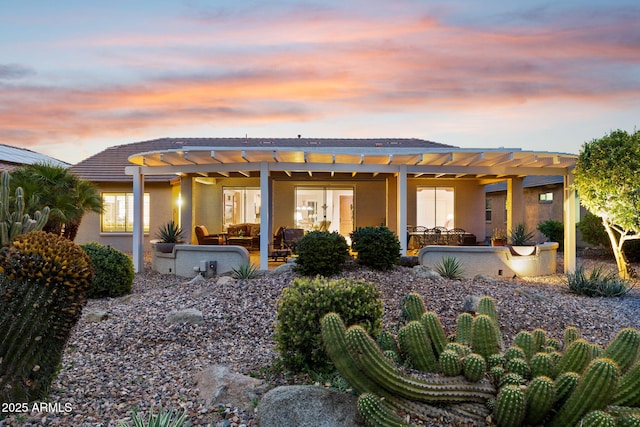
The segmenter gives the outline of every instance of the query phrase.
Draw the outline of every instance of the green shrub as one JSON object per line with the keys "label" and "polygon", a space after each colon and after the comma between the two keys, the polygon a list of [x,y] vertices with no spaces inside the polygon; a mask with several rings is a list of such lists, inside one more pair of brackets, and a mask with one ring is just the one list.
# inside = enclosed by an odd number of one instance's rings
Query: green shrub
{"label": "green shrub", "polygon": [[574,273],[567,274],[567,284],[571,292],[581,295],[593,297],[619,297],[625,295],[631,288],[630,282],[620,278],[616,272],[605,272],[602,266],[597,267],[592,270],[588,276],[583,267],[579,266]]}
{"label": "green shrub", "polygon": [[582,239],[584,242],[611,250],[611,242],[602,223],[602,219],[588,211],[583,219],[577,225],[582,235]]}
{"label": "green shrub", "polygon": [[133,287],[134,269],[131,258],[126,254],[112,247],[102,245],[96,242],[80,245],[90,259],[94,269],[95,275],[88,291],[88,298],[118,297],[130,293]]}
{"label": "green shrub", "polygon": [[357,257],[359,262],[373,269],[380,270],[387,270],[393,268],[400,260],[400,244],[397,236],[391,230],[384,226],[366,227],[358,228],[350,234],[352,241],[352,249],[358,253]]}
{"label": "green shrub", "polygon": [[232,268],[232,277],[235,279],[253,279],[257,277],[260,273],[259,268],[250,262],[239,264],[238,268]]}
{"label": "green shrub", "polygon": [[437,272],[443,277],[450,279],[457,279],[462,277],[464,272],[463,265],[461,261],[454,257],[443,257],[441,261],[434,265],[434,270]]}
{"label": "green shrub", "polygon": [[313,276],[317,275],[330,276],[341,272],[349,256],[348,245],[344,237],[337,232],[319,231],[311,231],[303,236],[298,242],[295,251],[297,255],[296,263],[294,270],[304,275]]}
{"label": "green shrub", "polygon": [[382,304],[379,291],[373,283],[348,279],[331,280],[321,277],[314,278],[296,278],[289,287],[285,289],[278,303],[275,339],[285,366],[295,371],[303,371],[330,372],[332,365],[324,350],[320,328],[320,319],[329,312],[339,313],[346,325],[360,324],[375,338],[382,330]]}
{"label": "green shrub", "polygon": [[538,224],[537,229],[539,231],[550,241],[559,243],[559,250],[563,251],[564,237],[564,226],[562,222],[550,219],[545,221]]}

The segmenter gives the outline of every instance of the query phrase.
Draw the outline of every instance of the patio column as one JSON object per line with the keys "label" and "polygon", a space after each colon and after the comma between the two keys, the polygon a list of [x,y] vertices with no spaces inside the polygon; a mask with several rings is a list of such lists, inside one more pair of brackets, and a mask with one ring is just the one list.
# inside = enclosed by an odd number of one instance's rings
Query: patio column
{"label": "patio column", "polygon": [[187,243],[192,243],[192,238],[194,231],[192,214],[193,192],[193,178],[188,174],[187,176],[182,176],[180,180],[180,202],[178,207],[179,209],[179,223],[187,239]]}
{"label": "patio column", "polygon": [[407,254],[407,165],[401,165],[398,173],[397,188],[397,222],[398,226],[397,233],[399,238],[401,250],[401,255],[404,256]]}
{"label": "patio column", "polygon": [[571,169],[564,177],[564,187],[563,191],[564,197],[564,273],[575,272],[576,266],[576,229],[577,203],[576,192],[573,187],[574,179]]}
{"label": "patio column", "polygon": [[271,242],[271,219],[270,182],[269,164],[266,162],[260,162],[260,193],[261,197],[260,220],[260,270],[268,270],[268,265],[269,245]]}
{"label": "patio column", "polygon": [[132,259],[135,273],[144,271],[144,175],[141,174],[140,167],[132,167],[133,171],[133,222],[132,245]]}
{"label": "patio column", "polygon": [[524,206],[523,183],[523,178],[516,178],[507,179],[507,232],[508,234],[517,224],[524,223]]}

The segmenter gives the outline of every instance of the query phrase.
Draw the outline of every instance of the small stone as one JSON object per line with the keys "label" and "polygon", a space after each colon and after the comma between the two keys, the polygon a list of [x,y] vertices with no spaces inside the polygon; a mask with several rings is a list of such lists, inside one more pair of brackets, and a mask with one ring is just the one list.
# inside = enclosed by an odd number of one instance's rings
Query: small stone
{"label": "small stone", "polygon": [[109,318],[108,311],[104,310],[94,309],[96,310],[89,311],[85,313],[84,317],[85,321],[90,322],[100,322]]}

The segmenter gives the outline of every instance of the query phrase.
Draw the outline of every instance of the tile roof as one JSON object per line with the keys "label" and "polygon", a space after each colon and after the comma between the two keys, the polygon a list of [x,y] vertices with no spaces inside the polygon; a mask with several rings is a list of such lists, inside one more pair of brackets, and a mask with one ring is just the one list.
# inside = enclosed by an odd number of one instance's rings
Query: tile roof
{"label": "tile roof", "polygon": [[[430,149],[437,148],[458,148],[454,146],[418,139],[394,138],[354,138],[350,139],[346,138],[163,138],[139,142],[111,147],[80,162],[70,168],[72,172],[84,179],[96,182],[130,182],[132,177],[125,174],[124,167],[132,165],[128,160],[129,156],[140,153],[164,150],[177,149],[184,147],[222,147],[239,149],[258,146],[262,147],[267,146],[277,148],[331,147],[368,148],[384,146],[394,147]],[[144,181],[167,181],[175,177],[175,175],[147,175]]]}
{"label": "tile roof", "polygon": [[[523,187],[525,188],[542,187],[548,185],[555,185],[564,183],[564,176],[527,176],[523,178]],[[507,186],[506,182],[500,182],[495,184],[485,185],[485,192],[488,193],[507,191]]]}

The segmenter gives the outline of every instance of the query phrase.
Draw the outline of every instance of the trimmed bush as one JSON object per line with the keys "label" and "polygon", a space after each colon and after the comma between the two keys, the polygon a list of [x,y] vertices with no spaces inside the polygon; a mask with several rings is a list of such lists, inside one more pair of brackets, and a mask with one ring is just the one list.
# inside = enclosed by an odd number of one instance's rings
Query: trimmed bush
{"label": "trimmed bush", "polygon": [[611,252],[611,242],[602,223],[602,219],[591,212],[587,212],[580,222],[576,224],[582,235],[582,240],[587,243],[607,249]]}
{"label": "trimmed bush", "polygon": [[298,242],[295,251],[297,258],[294,270],[304,275],[311,276],[319,275],[328,276],[337,274],[342,271],[349,256],[349,247],[344,237],[337,232],[319,231],[311,231],[303,236]]}
{"label": "trimmed bush", "polygon": [[348,279],[331,280],[321,277],[311,278],[296,278],[289,287],[284,289],[278,304],[276,329],[274,337],[285,366],[295,371],[330,372],[333,366],[325,352],[320,329],[320,321],[325,314],[332,312],[340,314],[347,326],[358,324],[376,338],[382,331],[382,304],[379,291],[373,283]]}
{"label": "trimmed bush", "polygon": [[550,219],[545,221],[538,224],[537,229],[539,231],[550,241],[559,243],[559,250],[562,251],[564,243],[564,226],[562,222]]}
{"label": "trimmed bush", "polygon": [[112,247],[102,245],[96,242],[80,245],[90,259],[94,269],[95,275],[88,291],[88,298],[94,298],[117,297],[131,293],[133,285],[134,270],[132,261],[130,257],[124,253]]}
{"label": "trimmed bush", "polygon": [[397,236],[388,228],[384,226],[376,227],[364,227],[358,228],[350,234],[352,241],[352,249],[358,253],[357,258],[359,262],[373,269],[380,270],[389,270],[399,263],[400,259],[400,244]]}

